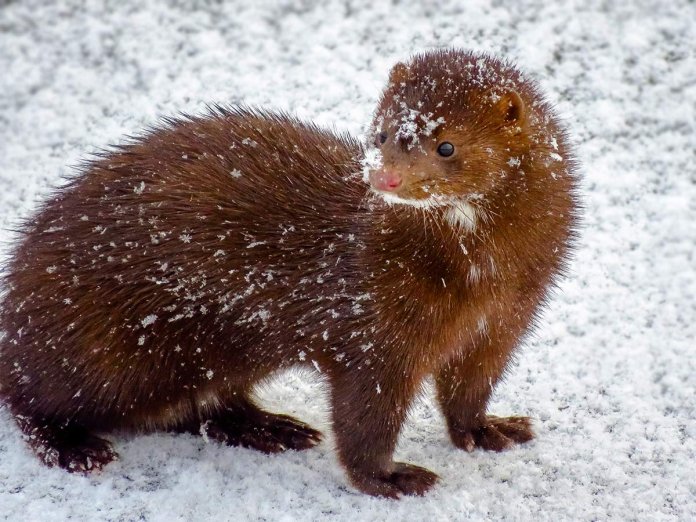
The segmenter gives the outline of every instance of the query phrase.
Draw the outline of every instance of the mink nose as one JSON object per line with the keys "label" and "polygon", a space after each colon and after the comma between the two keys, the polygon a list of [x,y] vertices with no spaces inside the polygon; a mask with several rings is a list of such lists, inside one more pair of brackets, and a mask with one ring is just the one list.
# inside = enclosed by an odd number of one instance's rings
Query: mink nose
{"label": "mink nose", "polygon": [[370,183],[375,189],[387,192],[395,191],[402,183],[402,179],[398,172],[381,170],[377,170],[370,173]]}

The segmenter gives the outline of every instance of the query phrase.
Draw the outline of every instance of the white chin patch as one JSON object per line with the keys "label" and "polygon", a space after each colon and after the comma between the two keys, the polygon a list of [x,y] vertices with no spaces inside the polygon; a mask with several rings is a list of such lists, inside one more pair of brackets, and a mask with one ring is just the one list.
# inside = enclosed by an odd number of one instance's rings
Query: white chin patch
{"label": "white chin patch", "polygon": [[478,216],[476,208],[471,203],[464,201],[457,201],[450,206],[445,215],[446,220],[448,221],[453,228],[469,232],[474,231],[477,225]]}
{"label": "white chin patch", "polygon": [[465,200],[442,196],[432,195],[427,198],[419,199],[404,199],[394,194],[382,192],[372,189],[377,194],[389,205],[401,205],[424,209],[430,209],[440,207],[448,207],[444,215],[446,220],[454,229],[466,232],[471,232],[476,229],[479,219],[479,212],[476,206]]}
{"label": "white chin patch", "polygon": [[428,209],[443,206],[447,204],[447,202],[444,198],[440,198],[436,196],[429,196],[428,198],[418,199],[408,199],[402,198],[394,194],[377,191],[375,191],[378,195],[382,197],[385,202],[391,205],[403,205],[417,208]]}

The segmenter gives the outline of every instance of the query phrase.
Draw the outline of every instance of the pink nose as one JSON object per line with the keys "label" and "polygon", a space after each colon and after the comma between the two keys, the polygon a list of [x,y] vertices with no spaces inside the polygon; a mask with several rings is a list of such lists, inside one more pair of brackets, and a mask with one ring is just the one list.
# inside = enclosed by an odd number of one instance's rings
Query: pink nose
{"label": "pink nose", "polygon": [[376,189],[387,192],[395,191],[402,183],[402,179],[400,175],[393,171],[376,170],[371,172],[369,177],[371,185]]}

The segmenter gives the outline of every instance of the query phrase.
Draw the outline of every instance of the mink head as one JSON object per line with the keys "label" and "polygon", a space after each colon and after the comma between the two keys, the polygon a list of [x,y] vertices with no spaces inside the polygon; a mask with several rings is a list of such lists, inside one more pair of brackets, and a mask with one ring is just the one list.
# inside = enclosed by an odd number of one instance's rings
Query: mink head
{"label": "mink head", "polygon": [[415,56],[409,63],[398,63],[391,71],[388,85],[383,93],[370,130],[365,173],[373,189],[381,194],[387,201],[426,207],[484,198],[494,190],[504,190],[507,177],[518,171],[529,146],[529,126],[528,103],[533,94],[533,89],[512,66],[487,55],[453,50],[429,52]]}

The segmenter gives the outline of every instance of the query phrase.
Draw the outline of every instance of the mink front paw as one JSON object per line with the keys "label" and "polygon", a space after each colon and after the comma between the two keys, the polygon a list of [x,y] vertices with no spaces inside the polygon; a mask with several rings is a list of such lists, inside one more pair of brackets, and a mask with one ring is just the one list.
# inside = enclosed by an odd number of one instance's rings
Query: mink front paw
{"label": "mink front paw", "polygon": [[450,434],[453,442],[456,446],[469,452],[473,451],[477,447],[485,450],[502,451],[510,448],[516,444],[527,442],[533,439],[534,435],[529,417],[500,417],[487,415],[481,425],[472,429],[464,430],[456,428],[450,428]]}
{"label": "mink front paw", "polygon": [[359,472],[355,471],[351,472],[351,480],[357,489],[371,495],[397,499],[404,495],[423,495],[435,485],[439,479],[438,475],[424,468],[409,464],[396,462],[389,471]]}

